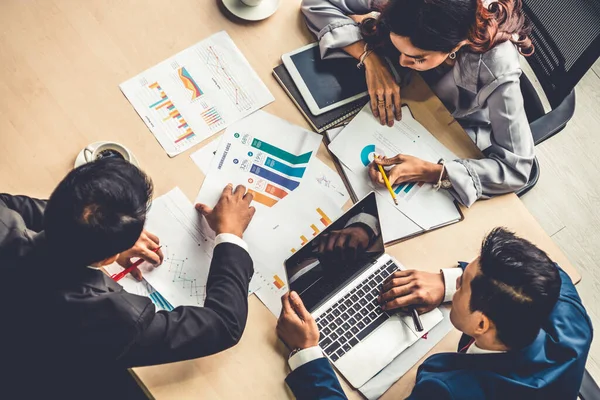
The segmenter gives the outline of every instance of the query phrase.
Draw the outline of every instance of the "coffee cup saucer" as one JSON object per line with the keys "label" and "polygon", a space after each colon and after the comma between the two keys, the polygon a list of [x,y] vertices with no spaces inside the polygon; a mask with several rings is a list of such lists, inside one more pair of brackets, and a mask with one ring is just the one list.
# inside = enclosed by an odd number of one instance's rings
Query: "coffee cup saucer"
{"label": "coffee cup saucer", "polygon": [[[84,151],[86,149],[82,149],[78,155],[77,156],[75,161],[74,168],[76,168],[86,163],[87,162],[85,158]],[[139,167],[139,164],[137,159],[134,154],[129,151],[131,155],[131,159],[130,162],[137,167]],[[95,148],[106,143],[110,143],[112,142],[104,141],[97,141],[99,142],[92,143],[89,147]]]}
{"label": "coffee cup saucer", "polygon": [[225,8],[234,15],[239,18],[248,21],[259,21],[267,18],[274,14],[277,10],[282,0],[263,0],[258,6],[247,6],[239,0],[221,0]]}

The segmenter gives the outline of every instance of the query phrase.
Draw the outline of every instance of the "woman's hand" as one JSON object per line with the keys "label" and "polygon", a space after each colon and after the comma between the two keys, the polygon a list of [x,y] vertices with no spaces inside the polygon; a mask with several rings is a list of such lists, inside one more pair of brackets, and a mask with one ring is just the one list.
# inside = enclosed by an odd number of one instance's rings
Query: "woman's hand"
{"label": "woman's hand", "polygon": [[386,186],[377,165],[388,166],[394,165],[391,169],[387,171],[388,179],[392,185],[400,184],[406,182],[418,182],[437,183],[443,168],[442,165],[431,163],[410,155],[403,154],[399,154],[394,157],[389,158],[385,157],[376,157],[373,162],[369,165],[369,175],[373,183],[384,187]]}
{"label": "woman's hand", "polygon": [[370,100],[371,108],[374,116],[379,118],[381,125],[386,124],[391,127],[394,123],[394,119],[401,120],[401,104],[400,87],[396,82],[393,76],[390,72],[385,62],[377,54],[372,52],[365,58],[364,63],[366,79]]}

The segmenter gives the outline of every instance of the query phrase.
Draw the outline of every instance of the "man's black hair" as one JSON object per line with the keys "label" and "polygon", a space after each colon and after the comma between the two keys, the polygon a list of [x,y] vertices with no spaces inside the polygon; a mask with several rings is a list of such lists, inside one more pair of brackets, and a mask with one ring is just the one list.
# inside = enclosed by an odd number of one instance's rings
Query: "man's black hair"
{"label": "man's black hair", "polygon": [[85,266],[105,259],[132,247],[141,234],[145,222],[146,214],[153,191],[152,181],[138,168],[125,160],[108,158],[99,160],[85,164],[71,171],[56,187],[47,204],[44,217],[44,229],[48,244],[57,254],[61,254],[66,263],[73,266]]}
{"label": "man's black hair", "polygon": [[520,349],[532,343],[538,334],[541,327],[553,309],[559,297],[561,282],[557,266],[544,252],[528,241],[519,237],[503,228],[496,228],[483,240],[480,258],[480,270],[471,282],[471,292],[470,307],[471,311],[480,311],[496,325],[498,339],[511,350]]}

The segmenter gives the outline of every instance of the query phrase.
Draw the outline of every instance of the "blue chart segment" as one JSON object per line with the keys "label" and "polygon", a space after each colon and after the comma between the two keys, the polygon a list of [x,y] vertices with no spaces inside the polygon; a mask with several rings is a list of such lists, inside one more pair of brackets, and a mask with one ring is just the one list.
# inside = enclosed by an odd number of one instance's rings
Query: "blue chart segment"
{"label": "blue chart segment", "polygon": [[381,156],[385,156],[385,152],[377,147],[373,144],[369,144],[364,147],[361,151],[360,155],[361,161],[364,166],[368,166],[373,160],[375,155]]}
{"label": "blue chart segment", "polygon": [[251,146],[262,151],[289,163],[292,164],[301,164],[308,163],[311,157],[312,152],[308,152],[304,154],[300,155],[295,155],[288,152],[284,150],[265,142],[255,138],[252,142]]}
{"label": "blue chart segment", "polygon": [[270,157],[267,157],[266,162],[265,160],[265,165],[286,175],[299,178],[302,178],[306,169],[305,167],[293,167],[289,166]]}
{"label": "blue chart segment", "polygon": [[275,183],[292,191],[298,187],[300,183],[296,181],[286,178],[280,175],[268,170],[261,167],[255,164],[253,164],[250,170],[250,172],[256,175]]}
{"label": "blue chart segment", "polygon": [[362,149],[360,157],[362,162],[364,166],[368,166],[370,163],[370,155],[374,153],[375,151],[375,145],[371,144],[366,146]]}

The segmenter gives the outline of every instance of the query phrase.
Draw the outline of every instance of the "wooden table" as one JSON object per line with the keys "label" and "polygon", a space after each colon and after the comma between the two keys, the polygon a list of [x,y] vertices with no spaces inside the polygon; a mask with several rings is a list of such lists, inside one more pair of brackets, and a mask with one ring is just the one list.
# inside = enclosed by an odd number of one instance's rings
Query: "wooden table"
{"label": "wooden table", "polygon": [[[304,127],[309,126],[270,74],[282,54],[312,41],[299,10],[299,0],[283,0],[277,13],[268,20],[251,24],[228,20],[219,9],[218,1],[180,0],[175,1],[141,0],[41,0],[37,1],[5,0],[0,3],[0,177],[1,191],[47,197],[56,184],[73,165],[75,155],[89,143],[100,140],[113,140],[124,144],[136,154],[142,167],[154,180],[157,196],[178,185],[191,200],[195,197],[204,177],[188,156],[190,151],[170,160],[118,89],[118,84],[162,60],[220,30],[227,31],[276,98],[265,110]],[[292,397],[285,384],[287,351],[275,335],[275,319],[256,297],[251,296],[248,326],[239,345],[223,353],[201,359],[167,365],[135,369],[135,374],[154,397],[184,399],[279,399]],[[465,212],[465,221],[393,246],[388,251],[407,267],[433,271],[454,265],[458,259],[467,260],[477,255],[483,235],[496,226],[506,226],[540,246],[578,282],[580,276],[515,195],[508,195],[479,202]],[[447,146],[461,157],[479,157],[479,152],[458,124],[418,77],[403,93],[403,98],[419,121]],[[412,388],[416,367],[385,393],[384,398],[404,398]],[[458,335],[455,330],[432,351],[455,351]],[[331,166],[332,160],[323,145],[318,156]],[[360,398],[359,394],[344,384],[350,398]]]}

